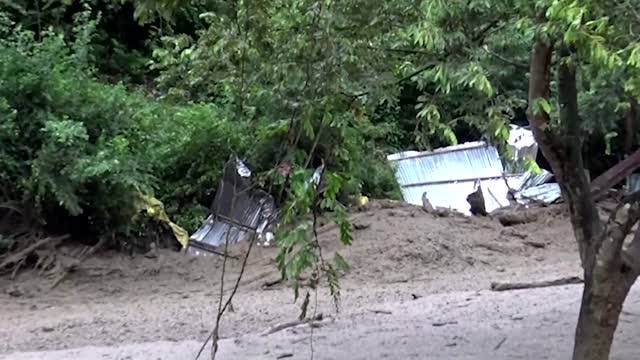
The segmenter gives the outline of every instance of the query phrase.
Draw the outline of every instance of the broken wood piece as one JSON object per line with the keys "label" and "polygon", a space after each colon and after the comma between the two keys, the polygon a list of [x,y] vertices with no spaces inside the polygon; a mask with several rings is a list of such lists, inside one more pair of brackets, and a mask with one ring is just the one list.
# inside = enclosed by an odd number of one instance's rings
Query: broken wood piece
{"label": "broken wood piece", "polygon": [[263,284],[261,288],[264,290],[267,290],[277,285],[282,283],[282,279],[280,277],[279,279],[273,280],[269,280],[264,283]]}
{"label": "broken wood piece", "polygon": [[479,184],[477,190],[468,195],[466,200],[470,205],[470,212],[474,215],[488,216],[486,209],[486,207],[483,193],[480,185]]}
{"label": "broken wood piece", "polygon": [[499,350],[506,341],[507,339],[507,337],[505,337],[494,347],[494,351],[495,351]]}
{"label": "broken wood piece", "polygon": [[640,149],[606,171],[591,182],[591,193],[595,200],[597,200],[601,197],[611,188],[627,177],[637,169],[640,168]]}
{"label": "broken wood piece", "polygon": [[427,195],[425,191],[422,196],[422,208],[425,212],[429,213],[433,213],[434,209],[435,209],[430,202],[427,197]]}
{"label": "broken wood piece", "polygon": [[300,325],[311,324],[318,321],[322,321],[324,319],[322,312],[311,319],[296,320],[282,323],[274,325],[266,331],[262,333],[262,336],[267,336],[280,331],[290,328],[300,326]]}
{"label": "broken wood piece", "polygon": [[440,322],[432,323],[432,326],[436,327],[440,327],[448,325],[454,325],[458,323],[457,321],[450,321],[446,322]]}
{"label": "broken wood piece", "polygon": [[381,310],[371,309],[367,311],[369,311],[376,314],[382,314],[391,315],[392,313],[391,311],[383,310]]}
{"label": "broken wood piece", "polygon": [[475,247],[483,248],[488,250],[505,254],[508,252],[506,250],[494,245],[486,243],[478,243],[480,244],[476,244]]}
{"label": "broken wood piece", "polygon": [[448,208],[433,206],[428,199],[425,191],[422,196],[422,209],[427,213],[434,215],[438,217],[448,217],[454,214],[454,213],[455,212]]}
{"label": "broken wood piece", "polygon": [[292,353],[285,353],[287,354],[282,354],[276,357],[278,358],[275,359],[281,359],[290,358],[294,356],[294,354]]}
{"label": "broken wood piece", "polygon": [[546,247],[546,244],[542,242],[534,241],[525,241],[524,244],[535,248],[539,248],[541,249]]}
{"label": "broken wood piece", "polygon": [[516,290],[538,288],[558,286],[576,284],[584,283],[582,279],[578,277],[567,277],[548,281],[516,283],[505,283],[491,282],[491,291],[503,291]]}

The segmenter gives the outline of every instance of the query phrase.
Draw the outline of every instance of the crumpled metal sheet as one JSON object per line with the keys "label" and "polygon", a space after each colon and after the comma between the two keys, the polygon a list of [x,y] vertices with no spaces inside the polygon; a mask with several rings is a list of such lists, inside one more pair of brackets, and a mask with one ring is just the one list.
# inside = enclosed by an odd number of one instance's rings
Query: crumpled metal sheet
{"label": "crumpled metal sheet", "polygon": [[516,197],[520,203],[530,203],[532,200],[537,202],[541,202],[545,204],[550,204],[555,202],[561,198],[561,190],[558,183],[547,183],[527,188],[517,193]]}
{"label": "crumpled metal sheet", "polygon": [[[503,165],[496,148],[487,145],[483,142],[472,142],[425,152],[406,152],[387,156],[394,167],[404,200],[411,204],[422,205],[422,194],[427,192],[427,197],[433,206],[450,208],[463,213],[469,214],[469,205],[466,200],[467,196],[476,190],[476,180],[480,183],[484,197],[487,211],[508,205],[507,194],[509,189],[503,178]],[[508,183],[513,183],[513,179],[507,178]]]}
{"label": "crumpled metal sheet", "polygon": [[[471,142],[426,152],[408,151],[389,155],[387,158],[392,164],[405,201],[417,205],[422,205],[422,196],[425,192],[432,205],[440,207],[450,208],[465,214],[470,214],[467,196],[477,189],[477,183],[481,187],[485,201],[486,210],[490,212],[498,208],[509,205],[510,190],[516,192],[515,199],[522,202],[529,201],[517,196],[517,193],[529,188],[541,185],[548,181],[554,175],[544,170],[538,176],[528,172],[506,175],[503,163],[496,148],[483,142]],[[514,155],[517,159],[536,159],[537,145],[530,130],[513,126],[508,144],[517,150]],[[532,197],[539,196],[532,192]]]}
{"label": "crumpled metal sheet", "polygon": [[264,191],[254,189],[250,178],[251,172],[244,163],[234,156],[225,165],[222,179],[211,207],[211,213],[200,228],[190,236],[190,245],[205,250],[214,249],[227,243],[231,244],[248,240],[253,236],[262,237],[272,232],[272,227],[275,222],[277,212],[274,199]]}

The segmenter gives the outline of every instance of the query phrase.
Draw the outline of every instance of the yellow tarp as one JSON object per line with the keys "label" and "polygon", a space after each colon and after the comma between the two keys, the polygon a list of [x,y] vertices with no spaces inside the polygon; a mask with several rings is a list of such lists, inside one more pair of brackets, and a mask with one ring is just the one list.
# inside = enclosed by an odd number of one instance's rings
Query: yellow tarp
{"label": "yellow tarp", "polygon": [[148,216],[169,226],[171,229],[177,241],[181,244],[184,249],[187,246],[189,238],[187,231],[171,221],[165,211],[163,203],[154,197],[141,194],[139,194],[139,201],[138,206],[139,210],[145,210]]}

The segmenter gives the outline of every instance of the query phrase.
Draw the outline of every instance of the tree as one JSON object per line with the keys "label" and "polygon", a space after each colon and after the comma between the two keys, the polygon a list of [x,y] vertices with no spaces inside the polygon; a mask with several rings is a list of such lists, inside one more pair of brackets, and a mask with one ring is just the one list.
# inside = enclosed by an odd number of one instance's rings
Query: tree
{"label": "tree", "polygon": [[[487,75],[486,60],[507,63],[519,68],[520,60],[514,62],[487,49],[504,35],[520,33],[519,39],[530,46],[528,101],[528,118],[540,147],[552,168],[570,212],[571,222],[579,248],[585,281],[580,314],[575,336],[573,360],[597,360],[608,359],[613,338],[625,298],[640,273],[640,230],[628,241],[628,236],[640,219],[640,205],[636,194],[627,197],[606,221],[600,219],[584,166],[582,147],[585,134],[596,126],[609,129],[614,122],[616,109],[609,108],[609,117],[592,124],[580,115],[586,102],[581,102],[580,92],[599,87],[602,93],[623,85],[599,81],[604,76],[624,82],[625,96],[617,100],[627,109],[638,96],[640,54],[638,10],[638,1],[567,1],[561,0],[529,2],[513,1],[481,1],[423,1],[424,17],[414,28],[414,40],[436,56],[446,55],[446,60],[463,58],[462,63],[480,65],[476,79],[468,82],[458,81],[457,85],[474,85],[491,99],[495,98],[489,89],[498,82]],[[480,42],[473,44],[468,33],[481,33],[482,23],[493,25]],[[440,93],[450,91],[442,75],[426,78],[440,83]],[[460,43],[468,45],[450,55],[450,50]],[[487,57],[478,58],[479,49],[484,49]],[[595,72],[602,75],[590,78]]]}
{"label": "tree", "polygon": [[[548,29],[538,28],[531,55],[529,91],[530,114],[529,119],[541,148],[551,165],[561,187],[563,196],[568,205],[584,271],[585,283],[577,328],[573,359],[608,359],[614,335],[625,298],[640,273],[640,232],[625,246],[627,236],[640,219],[640,209],[635,194],[627,198],[613,213],[607,221],[602,221],[599,216],[595,200],[591,195],[589,181],[584,170],[581,148],[581,132],[583,128],[578,101],[578,73],[581,64],[602,68],[606,71],[621,67],[627,69],[627,89],[636,94],[638,53],[640,44],[629,39],[623,15],[637,4],[632,3],[596,2],[580,5],[559,1],[550,6],[540,18],[550,25]],[[555,125],[548,110],[552,72],[552,59],[555,52],[559,63],[556,67],[558,118]]]}
{"label": "tree", "polygon": [[[165,54],[164,79],[188,98],[195,96],[213,99],[235,87],[227,98],[250,110],[255,119],[270,119],[272,135],[299,134],[313,140],[325,127],[322,113],[350,117],[354,106],[364,105],[359,117],[370,116],[384,106],[394,109],[401,88],[409,84],[419,91],[414,138],[419,147],[429,147],[436,136],[455,144],[455,124],[465,122],[482,131],[486,139],[499,145],[508,139],[508,123],[517,109],[526,109],[538,143],[553,169],[569,209],[584,271],[585,287],[575,343],[574,359],[607,359],[625,296],[640,273],[640,234],[627,245],[625,239],[640,218],[640,206],[630,198],[618,207],[607,221],[600,220],[591,192],[582,154],[585,136],[601,132],[610,142],[616,121],[633,105],[640,92],[640,45],[638,41],[637,1],[502,0],[465,0],[393,1],[376,10],[362,1],[311,1],[292,2],[238,1],[236,8],[204,14],[212,24],[195,42],[184,42],[172,56]],[[345,154],[343,145],[326,146],[326,134],[318,144],[338,154]],[[294,241],[307,247],[308,227]],[[303,150],[304,157],[314,152],[317,140]],[[293,114],[290,121],[274,121],[282,113]],[[194,94],[187,93],[194,86],[204,86]],[[188,86],[175,85],[181,76]],[[352,130],[353,121],[340,128]],[[289,138],[288,145],[299,144]],[[309,263],[298,257],[297,263]]]}

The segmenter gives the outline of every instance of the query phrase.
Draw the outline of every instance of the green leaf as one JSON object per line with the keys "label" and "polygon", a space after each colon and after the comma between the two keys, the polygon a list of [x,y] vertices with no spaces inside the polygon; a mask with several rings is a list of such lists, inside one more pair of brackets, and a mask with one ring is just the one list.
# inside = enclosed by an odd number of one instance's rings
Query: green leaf
{"label": "green leaf", "polygon": [[534,110],[534,114],[539,114],[543,113],[549,115],[551,114],[551,106],[547,100],[548,99],[542,98],[538,98],[534,100],[533,108]]}
{"label": "green leaf", "polygon": [[342,272],[346,272],[350,271],[350,266],[346,260],[337,252],[336,252],[334,256],[334,261],[337,270]]}
{"label": "green leaf", "polygon": [[445,127],[443,130],[443,135],[448,142],[452,145],[456,145],[458,144],[457,137],[453,130],[449,127]]}

